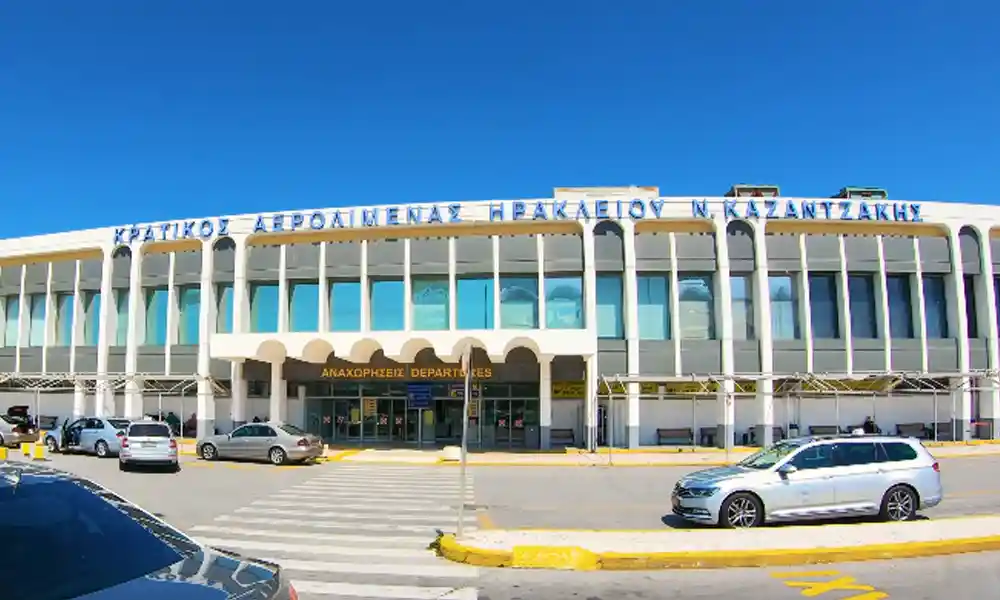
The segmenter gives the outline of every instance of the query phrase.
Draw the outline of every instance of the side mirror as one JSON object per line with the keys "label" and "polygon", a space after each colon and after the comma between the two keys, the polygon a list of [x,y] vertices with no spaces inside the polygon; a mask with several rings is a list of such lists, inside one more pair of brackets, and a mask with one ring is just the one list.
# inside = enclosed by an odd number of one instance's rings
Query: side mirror
{"label": "side mirror", "polygon": [[787,463],[778,468],[778,473],[782,476],[786,476],[795,473],[798,469],[793,464]]}

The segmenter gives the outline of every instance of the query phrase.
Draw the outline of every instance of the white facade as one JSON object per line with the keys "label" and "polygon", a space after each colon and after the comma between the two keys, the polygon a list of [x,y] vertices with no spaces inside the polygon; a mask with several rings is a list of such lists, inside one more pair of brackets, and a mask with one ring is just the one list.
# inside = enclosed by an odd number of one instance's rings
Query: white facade
{"label": "white facade", "polygon": [[[325,209],[195,220],[186,237],[183,222],[105,228],[0,241],[0,272],[37,262],[76,260],[78,269],[85,257],[102,256],[102,298],[111,298],[112,255],[124,244],[132,251],[125,372],[151,378],[165,373],[141,373],[137,363],[144,324],[140,256],[160,246],[200,244],[202,252],[197,373],[170,373],[170,355],[176,344],[177,311],[168,314],[169,341],[164,348],[166,374],[197,378],[197,397],[174,411],[197,412],[199,421],[225,427],[254,413],[253,403],[263,412],[302,425],[304,397],[287,398],[285,385],[271,385],[269,399],[248,399],[241,363],[252,360],[271,363],[273,380],[280,381],[286,359],[323,364],[331,354],[363,364],[379,349],[390,359],[409,364],[420,350],[430,347],[444,362],[456,362],[469,345],[482,348],[493,362],[502,362],[513,348],[530,348],[540,363],[540,425],[544,430],[567,427],[595,438],[601,353],[598,331],[594,230],[599,222],[610,219],[620,225],[624,257],[622,335],[627,357],[624,374],[659,376],[672,379],[713,374],[731,394],[738,375],[734,328],[728,225],[735,220],[747,222],[754,243],[753,296],[754,340],[760,356],[755,399],[700,401],[694,409],[659,388],[660,398],[640,394],[640,384],[632,383],[619,410],[618,437],[631,446],[655,444],[657,428],[682,427],[692,420],[700,425],[717,425],[727,437],[750,426],[806,421],[805,410],[774,400],[770,389],[775,349],[768,285],[768,234],[772,226],[798,238],[803,266],[797,282],[806,371],[814,371],[818,340],[813,332],[805,249],[809,235],[836,235],[839,253],[831,258],[839,267],[838,315],[846,351],[845,376],[859,376],[874,370],[854,368],[847,250],[853,234],[875,237],[879,268],[875,278],[876,317],[885,360],[878,371],[899,371],[893,364],[883,238],[890,235],[943,236],[952,250],[952,270],[945,276],[949,326],[957,341],[957,364],[946,372],[932,369],[933,345],[927,334],[924,286],[913,286],[914,339],[919,343],[922,372],[965,378],[976,369],[971,365],[960,232],[967,227],[979,237],[980,271],[973,288],[981,337],[986,339],[987,371],[998,366],[997,315],[991,239],[1000,219],[998,206],[922,202],[917,222],[891,219],[858,219],[857,200],[849,218],[786,218],[786,204],[842,202],[828,199],[777,198],[775,217],[745,215],[746,198],[662,198],[651,187],[591,190],[557,190],[554,199],[462,203],[452,214],[444,204],[440,223],[406,224],[407,206],[369,207],[379,222],[366,224],[360,209]],[[414,331],[410,293],[405,293],[405,325],[401,331],[373,331],[370,327],[370,300],[362,295],[360,332],[331,332],[326,277],[320,267],[319,332],[289,332],[288,283],[283,245],[278,283],[281,291],[277,333],[251,333],[246,250],[262,237],[270,244],[287,244],[311,235],[321,246],[347,235],[359,241],[364,258],[370,239],[388,234],[404,239],[407,256],[405,286],[411,290],[409,236],[449,236],[449,329],[441,331]],[[497,249],[501,235],[536,234],[540,283],[544,276],[545,237],[554,226],[576,229],[583,238],[583,328],[548,330],[543,318],[536,329],[503,329],[498,317],[492,329],[461,330],[456,327],[456,236],[487,233]],[[675,232],[703,231],[713,233],[716,257],[713,283],[715,338],[720,344],[720,368],[709,372],[683,363],[686,350],[680,335],[672,335],[674,364],[653,371],[642,365],[636,237],[639,232],[662,230],[673,245]],[[42,414],[119,413],[133,417],[154,409],[156,397],[143,398],[142,377],[134,377],[119,398],[100,385],[95,399],[88,400],[80,390],[58,401],[54,395],[44,398],[53,408]],[[216,290],[212,279],[214,248],[222,223],[236,246],[232,333],[215,333]],[[968,424],[974,417],[973,393],[967,390],[948,393],[933,417],[926,406],[886,401],[880,410],[888,422],[949,421],[953,405],[963,438],[971,435]],[[550,364],[558,356],[581,357],[587,365],[581,415],[552,397]],[[116,316],[114,302],[101,303],[97,357],[97,378],[106,375]],[[22,290],[16,350],[10,358],[0,357],[0,374],[30,374],[22,369],[21,349],[29,346],[30,317]],[[980,387],[978,413],[989,420],[1000,414],[1000,395],[988,377],[967,387]],[[216,398],[209,380],[211,360],[232,361],[229,398]],[[76,294],[69,370],[83,376],[72,357],[82,345],[83,308]],[[42,370],[49,373],[44,356],[55,340],[55,296],[48,291]],[[840,409],[852,418],[870,413],[871,400],[844,399]],[[680,319],[678,268],[670,270],[670,312]],[[499,255],[494,252],[494,311],[501,312]],[[0,398],[7,405],[22,403],[30,397],[21,392]],[[589,206],[589,219],[575,214],[581,200]],[[368,289],[367,263],[362,260],[361,289]],[[311,215],[324,214],[324,227],[311,227]],[[823,403],[816,420],[829,419],[829,403]],[[885,216],[894,217],[892,206],[911,204],[889,201]],[[736,219],[725,203],[739,201]],[[539,313],[545,315],[545,294],[539,294]],[[914,242],[918,268],[914,276],[920,281],[919,246]],[[558,215],[560,201],[569,207],[564,219]],[[598,199],[606,200],[606,214],[599,214]],[[176,286],[168,284],[170,297],[175,300]],[[401,224],[387,224],[395,212]],[[273,227],[277,217],[284,226],[280,232]]]}

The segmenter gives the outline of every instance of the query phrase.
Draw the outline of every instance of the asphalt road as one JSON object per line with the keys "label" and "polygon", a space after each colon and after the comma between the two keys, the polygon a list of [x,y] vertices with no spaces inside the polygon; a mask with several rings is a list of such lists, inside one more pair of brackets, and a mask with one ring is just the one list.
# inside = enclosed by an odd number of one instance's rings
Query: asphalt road
{"label": "asphalt road", "polygon": [[[696,469],[679,467],[552,467],[481,467],[473,469],[476,479],[476,499],[484,525],[499,528],[652,529],[663,527],[688,527],[686,523],[670,516],[669,497],[676,480]],[[1000,513],[1000,480],[992,475],[1000,471],[1000,456],[981,456],[972,458],[953,458],[940,461],[946,497],[941,505],[922,514],[929,518],[938,518]]]}
{"label": "asphalt road", "polygon": [[483,571],[479,579],[480,597],[492,600],[657,600],[661,599],[696,600],[725,598],[789,600],[806,597],[822,600],[880,600],[886,598],[913,600],[983,600],[996,597],[1000,581],[1000,554],[989,553],[949,557],[846,564],[788,569],[737,569],[729,570],[579,573],[575,572],[495,570]]}

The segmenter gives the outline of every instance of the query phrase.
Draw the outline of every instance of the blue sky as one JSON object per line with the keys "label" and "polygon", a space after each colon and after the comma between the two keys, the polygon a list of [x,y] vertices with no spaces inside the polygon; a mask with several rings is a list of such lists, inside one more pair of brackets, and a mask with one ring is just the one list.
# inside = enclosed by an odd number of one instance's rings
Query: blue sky
{"label": "blue sky", "polygon": [[197,216],[354,205],[548,196],[556,185],[659,185],[663,195],[721,195],[733,182],[778,183],[784,195],[829,195],[845,185],[885,186],[893,198],[991,202],[1000,160],[1000,37],[996,33],[1000,3],[983,1],[695,1],[641,0],[613,2],[547,0],[492,2],[467,0],[261,1],[8,0],[0,5],[0,196],[9,216],[0,222],[0,237]]}

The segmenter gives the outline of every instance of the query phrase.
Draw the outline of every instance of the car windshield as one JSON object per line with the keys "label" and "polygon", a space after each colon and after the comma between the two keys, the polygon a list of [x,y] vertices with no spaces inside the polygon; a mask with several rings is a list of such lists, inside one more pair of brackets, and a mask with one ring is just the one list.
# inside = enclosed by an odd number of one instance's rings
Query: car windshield
{"label": "car windshield", "polygon": [[292,425],[287,424],[283,424],[278,427],[285,432],[291,435],[298,436],[303,436],[308,434],[306,432]]}
{"label": "car windshield", "polygon": [[0,537],[7,549],[43,547],[44,561],[26,551],[5,551],[0,566],[0,579],[5,586],[30,584],[31,592],[14,588],[12,596],[5,592],[2,597],[23,597],[38,600],[59,600],[86,595],[160,570],[181,560],[196,547],[179,533],[154,520],[148,515],[88,482],[47,475],[24,475],[15,490],[13,481],[0,480]]}
{"label": "car windshield", "polygon": [[156,424],[132,424],[128,431],[129,437],[157,437],[166,438],[170,437],[170,430],[166,425]]}
{"label": "car windshield", "polygon": [[760,451],[745,459],[738,464],[743,467],[760,470],[769,469],[801,446],[801,442],[787,441],[782,441]]}
{"label": "car windshield", "polygon": [[109,419],[108,422],[116,429],[123,429],[127,428],[130,422],[128,420],[118,419]]}

